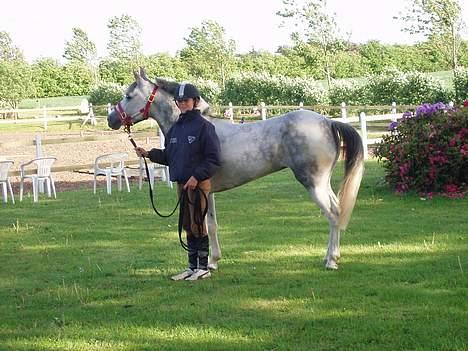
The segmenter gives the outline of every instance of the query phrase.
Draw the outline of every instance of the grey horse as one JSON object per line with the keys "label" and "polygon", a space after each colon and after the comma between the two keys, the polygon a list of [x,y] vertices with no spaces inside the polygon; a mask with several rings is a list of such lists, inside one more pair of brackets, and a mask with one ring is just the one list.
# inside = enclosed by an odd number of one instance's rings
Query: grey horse
{"label": "grey horse", "polygon": [[[324,260],[327,269],[337,269],[340,255],[340,230],[346,229],[355,204],[364,168],[362,140],[355,129],[347,124],[331,120],[310,110],[299,110],[259,122],[236,124],[207,115],[208,104],[202,99],[201,110],[205,118],[214,125],[221,144],[221,167],[212,179],[212,192],[209,197],[208,222],[208,229],[211,248],[209,260],[209,269],[217,269],[221,254],[217,233],[217,224],[214,193],[234,188],[261,177],[289,167],[297,179],[305,188],[329,221],[329,238],[327,251]],[[156,120],[165,135],[178,118],[180,112],[175,104],[173,96],[179,84],[160,79],[153,83],[147,77],[142,68],[135,75],[135,82],[129,86],[124,97],[108,116],[108,126],[116,130],[124,124],[137,123],[149,117]],[[340,154],[342,143],[344,147],[345,163],[345,173],[338,199],[330,185],[331,176]]]}

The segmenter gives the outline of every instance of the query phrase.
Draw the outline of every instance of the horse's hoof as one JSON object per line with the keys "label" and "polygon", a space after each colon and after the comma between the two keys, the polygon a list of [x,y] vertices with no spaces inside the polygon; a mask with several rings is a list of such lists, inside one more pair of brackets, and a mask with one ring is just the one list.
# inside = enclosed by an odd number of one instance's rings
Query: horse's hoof
{"label": "horse's hoof", "polygon": [[325,269],[332,270],[337,270],[338,268],[338,264],[334,261],[327,261],[325,267],[327,268]]}
{"label": "horse's hoof", "polygon": [[218,268],[218,264],[216,263],[209,263],[208,265],[208,269],[212,271],[217,270]]}

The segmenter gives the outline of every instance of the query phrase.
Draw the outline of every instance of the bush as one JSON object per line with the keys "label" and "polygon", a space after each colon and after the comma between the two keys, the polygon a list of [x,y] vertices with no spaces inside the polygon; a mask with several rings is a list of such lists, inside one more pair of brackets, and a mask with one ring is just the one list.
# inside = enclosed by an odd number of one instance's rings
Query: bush
{"label": "bush", "polygon": [[460,68],[455,71],[454,78],[454,83],[456,99],[457,102],[460,102],[466,99],[468,99],[468,69],[464,68]]}
{"label": "bush", "polygon": [[199,88],[201,96],[210,104],[215,104],[219,102],[221,90],[220,86],[215,82],[211,80],[208,80],[200,78],[197,78],[192,82]]}
{"label": "bush", "polygon": [[403,193],[411,190],[431,197],[433,193],[441,193],[451,197],[463,197],[467,191],[468,163],[468,107],[463,107],[458,110],[451,109],[441,103],[432,105],[428,104],[420,106],[413,115],[407,111],[400,122],[392,122],[389,127],[392,133],[383,137],[383,141],[377,147],[376,154],[386,170],[386,180],[397,193]]}
{"label": "bush", "polygon": [[302,102],[306,105],[312,105],[322,103],[326,103],[326,95],[324,90],[318,87],[312,79],[296,78],[291,78],[283,76],[273,76],[264,72],[262,73],[247,73],[241,74],[227,80],[222,99],[224,103],[232,102],[235,105],[256,105],[262,101],[269,105],[298,105]]}
{"label": "bush", "polygon": [[450,92],[443,88],[441,82],[425,74],[418,72],[403,73],[395,69],[387,69],[383,74],[371,76],[366,88],[369,93],[371,104],[390,104],[393,102],[400,104],[410,104],[433,103],[440,101],[448,102],[451,97]]}
{"label": "bush", "polygon": [[366,82],[362,82],[354,80],[352,81],[335,81],[331,87],[328,92],[330,104],[333,105],[341,105],[342,102],[344,102],[348,105],[363,105],[370,104],[369,96],[368,91],[366,88]]}
{"label": "bush", "polygon": [[89,94],[90,97],[89,100],[93,105],[105,105],[109,103],[113,105],[120,101],[122,98],[126,87],[115,83],[102,82],[97,86],[92,89]]}

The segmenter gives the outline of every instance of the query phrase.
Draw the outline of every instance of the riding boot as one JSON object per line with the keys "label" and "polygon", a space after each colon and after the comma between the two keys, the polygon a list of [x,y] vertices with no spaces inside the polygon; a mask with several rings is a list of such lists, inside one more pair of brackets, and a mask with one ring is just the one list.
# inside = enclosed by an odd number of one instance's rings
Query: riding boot
{"label": "riding boot", "polygon": [[188,257],[189,269],[193,270],[194,272],[198,267],[198,244],[199,238],[196,237],[192,235],[187,234],[188,253]]}
{"label": "riding boot", "polygon": [[208,265],[209,245],[209,238],[206,234],[200,238],[199,239],[198,252],[198,256],[199,264],[198,268],[203,270],[207,270],[208,269]]}

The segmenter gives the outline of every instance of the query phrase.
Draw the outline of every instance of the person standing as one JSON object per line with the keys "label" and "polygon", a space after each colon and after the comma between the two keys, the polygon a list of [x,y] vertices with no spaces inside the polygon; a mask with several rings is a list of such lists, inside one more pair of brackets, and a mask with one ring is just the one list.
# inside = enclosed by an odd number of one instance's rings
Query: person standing
{"label": "person standing", "polygon": [[[210,122],[203,117],[197,107],[200,101],[200,94],[196,86],[188,83],[179,85],[174,97],[177,105],[181,113],[178,119],[169,130],[165,139],[165,149],[152,148],[149,152],[140,147],[134,148],[139,157],[147,157],[153,162],[169,166],[170,180],[177,183],[178,195],[187,190],[188,200],[180,209],[183,219],[183,227],[187,235],[188,257],[188,268],[182,272],[171,277],[172,280],[196,280],[210,277],[211,273],[208,268],[209,242],[206,218],[199,224],[199,215],[205,211],[208,205],[206,201],[211,190],[211,179],[221,164],[220,157],[220,143],[214,127]],[[199,209],[194,206],[197,195],[199,199]],[[200,190],[204,194],[197,194]]]}

